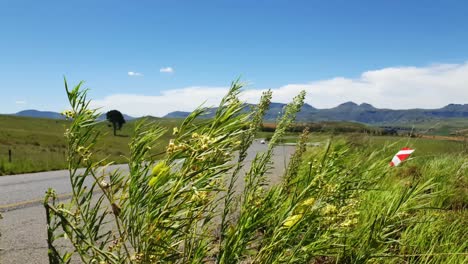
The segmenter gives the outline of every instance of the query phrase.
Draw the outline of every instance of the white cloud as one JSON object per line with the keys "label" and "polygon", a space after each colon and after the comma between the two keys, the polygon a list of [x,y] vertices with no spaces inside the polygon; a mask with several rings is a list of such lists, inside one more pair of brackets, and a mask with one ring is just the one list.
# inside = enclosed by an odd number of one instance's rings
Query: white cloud
{"label": "white cloud", "polygon": [[[303,89],[307,92],[306,102],[317,108],[330,108],[347,101],[353,101],[357,103],[369,103],[379,108],[403,109],[412,108],[438,108],[450,103],[468,103],[468,62],[460,64],[436,64],[423,67],[393,67],[363,72],[358,78],[351,78],[337,77],[330,79],[321,80],[300,84],[289,84],[272,89],[274,102],[288,102]],[[204,102],[206,106],[212,106],[217,104],[222,96],[226,93],[228,87],[214,87],[198,86],[164,91],[159,95],[116,94],[108,96],[100,100],[94,101],[94,105],[101,107],[105,110],[112,109],[118,109],[127,114],[137,116],[148,115],[161,116],[172,111],[190,111]],[[247,102],[256,103],[265,89],[245,89],[240,98]]]}
{"label": "white cloud", "polygon": [[138,72],[129,71],[127,74],[129,75],[127,76],[133,76],[131,77],[136,76],[134,77],[139,76],[143,76],[143,74]]}
{"label": "white cloud", "polygon": [[160,72],[163,73],[174,73],[174,69],[171,67],[164,67],[160,69]]}
{"label": "white cloud", "polygon": [[28,103],[24,100],[18,100],[14,102],[16,103],[14,104],[20,105],[24,105]]}

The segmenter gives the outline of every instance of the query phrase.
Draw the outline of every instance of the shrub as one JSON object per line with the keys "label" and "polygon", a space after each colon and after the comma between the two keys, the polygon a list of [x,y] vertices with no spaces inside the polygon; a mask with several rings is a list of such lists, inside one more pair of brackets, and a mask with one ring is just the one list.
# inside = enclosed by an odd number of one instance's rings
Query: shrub
{"label": "shrub", "polygon": [[[262,222],[252,225],[249,211],[253,209],[251,202],[264,196],[260,191],[265,183],[273,148],[290,124],[303,103],[303,92],[290,104],[271,141],[267,153],[257,155],[246,177],[248,183],[238,198],[234,188],[249,146],[252,142],[270,102],[271,92],[265,92],[256,111],[249,114],[242,114],[243,105],[237,98],[242,86],[237,82],[233,83],[230,90],[221,102],[213,119],[194,122],[196,118],[205,113],[206,109],[198,109],[185,119],[181,126],[174,130],[174,137],[168,144],[165,157],[156,163],[150,154],[151,147],[163,133],[164,129],[142,121],[136,126],[135,136],[130,145],[129,174],[116,171],[107,176],[98,172],[100,167],[112,164],[104,160],[95,160],[92,150],[101,135],[94,128],[98,114],[95,110],[88,109],[89,102],[86,98],[86,90],[81,90],[81,83],[70,91],[65,81],[67,93],[72,110],[67,111],[67,116],[73,120],[66,134],[68,145],[68,166],[73,193],[71,203],[59,203],[53,190],[49,190],[44,201],[48,222],[49,259],[54,263],[69,262],[73,253],[57,248],[57,239],[68,238],[82,261],[86,263],[100,261],[115,263],[134,261],[144,262],[165,261],[199,262],[214,259],[224,262],[243,259],[247,247],[253,239],[255,233],[247,234],[240,243],[232,231],[237,229],[242,232],[258,229]],[[236,222],[233,217],[238,211],[233,210],[236,199],[242,202],[242,209]],[[238,163],[230,163],[234,151],[238,151]],[[92,178],[92,184],[86,184],[88,178]],[[85,167],[84,172],[78,171],[79,167]],[[218,213],[221,204],[222,214]]]}

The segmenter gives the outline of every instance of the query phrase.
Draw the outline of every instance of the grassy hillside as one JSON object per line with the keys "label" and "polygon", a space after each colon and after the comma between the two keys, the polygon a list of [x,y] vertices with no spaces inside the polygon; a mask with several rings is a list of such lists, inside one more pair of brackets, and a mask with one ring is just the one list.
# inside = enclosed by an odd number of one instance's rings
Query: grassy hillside
{"label": "grassy hillside", "polygon": [[[339,121],[323,121],[319,122],[298,122],[292,125],[287,131],[293,132],[300,133],[307,127],[310,132],[317,132],[334,134],[347,133],[356,133],[379,134],[382,130],[382,129],[364,124],[355,122]],[[262,126],[262,132],[273,132],[276,128],[276,123],[272,122],[265,122]]]}
{"label": "grassy hillside", "polygon": [[[0,175],[4,175],[20,173],[62,169],[66,167],[65,153],[67,148],[64,133],[70,121],[49,119],[23,117],[0,115]],[[105,121],[99,126],[99,130],[103,133],[103,138],[99,142],[95,150],[99,153],[98,158],[110,157],[109,159],[120,163],[125,162],[129,152],[129,144],[134,128],[135,124],[139,120],[132,120],[126,124],[116,137],[112,135],[112,130]],[[168,132],[161,140],[166,144],[174,126],[180,123],[181,119],[157,119],[153,118],[147,120],[168,128]],[[153,148],[155,154],[161,152],[163,148],[163,145],[158,145]],[[12,150],[12,163],[8,162],[8,150]]]}
{"label": "grassy hillside", "polygon": [[417,132],[422,133],[429,135],[438,135],[447,136],[451,135],[464,136],[468,136],[468,118],[451,118],[447,119],[437,119],[427,120],[419,122],[414,122],[398,123],[390,124],[393,126],[409,128],[409,129],[414,128]]}

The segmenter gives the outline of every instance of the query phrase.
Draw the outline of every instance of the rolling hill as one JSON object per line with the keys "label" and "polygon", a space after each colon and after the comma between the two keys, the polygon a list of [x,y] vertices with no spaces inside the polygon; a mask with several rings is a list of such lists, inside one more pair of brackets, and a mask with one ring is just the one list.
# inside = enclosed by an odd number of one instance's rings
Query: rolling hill
{"label": "rolling hill", "polygon": [[31,110],[25,110],[18,112],[15,114],[13,114],[17,116],[28,117],[40,118],[59,119],[65,119],[65,117],[59,113],[55,112],[47,111],[42,111],[30,109]]}

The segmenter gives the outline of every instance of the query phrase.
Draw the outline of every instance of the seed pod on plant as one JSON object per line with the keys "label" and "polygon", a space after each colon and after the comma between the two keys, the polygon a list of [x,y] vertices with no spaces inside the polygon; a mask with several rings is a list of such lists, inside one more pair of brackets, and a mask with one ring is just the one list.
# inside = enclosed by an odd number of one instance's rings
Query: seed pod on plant
{"label": "seed pod on plant", "polygon": [[115,216],[119,216],[121,211],[121,208],[115,203],[113,203],[111,204],[112,210]]}
{"label": "seed pod on plant", "polygon": [[104,180],[103,180],[99,183],[100,185],[103,189],[108,189],[106,188],[110,187],[110,184]]}

